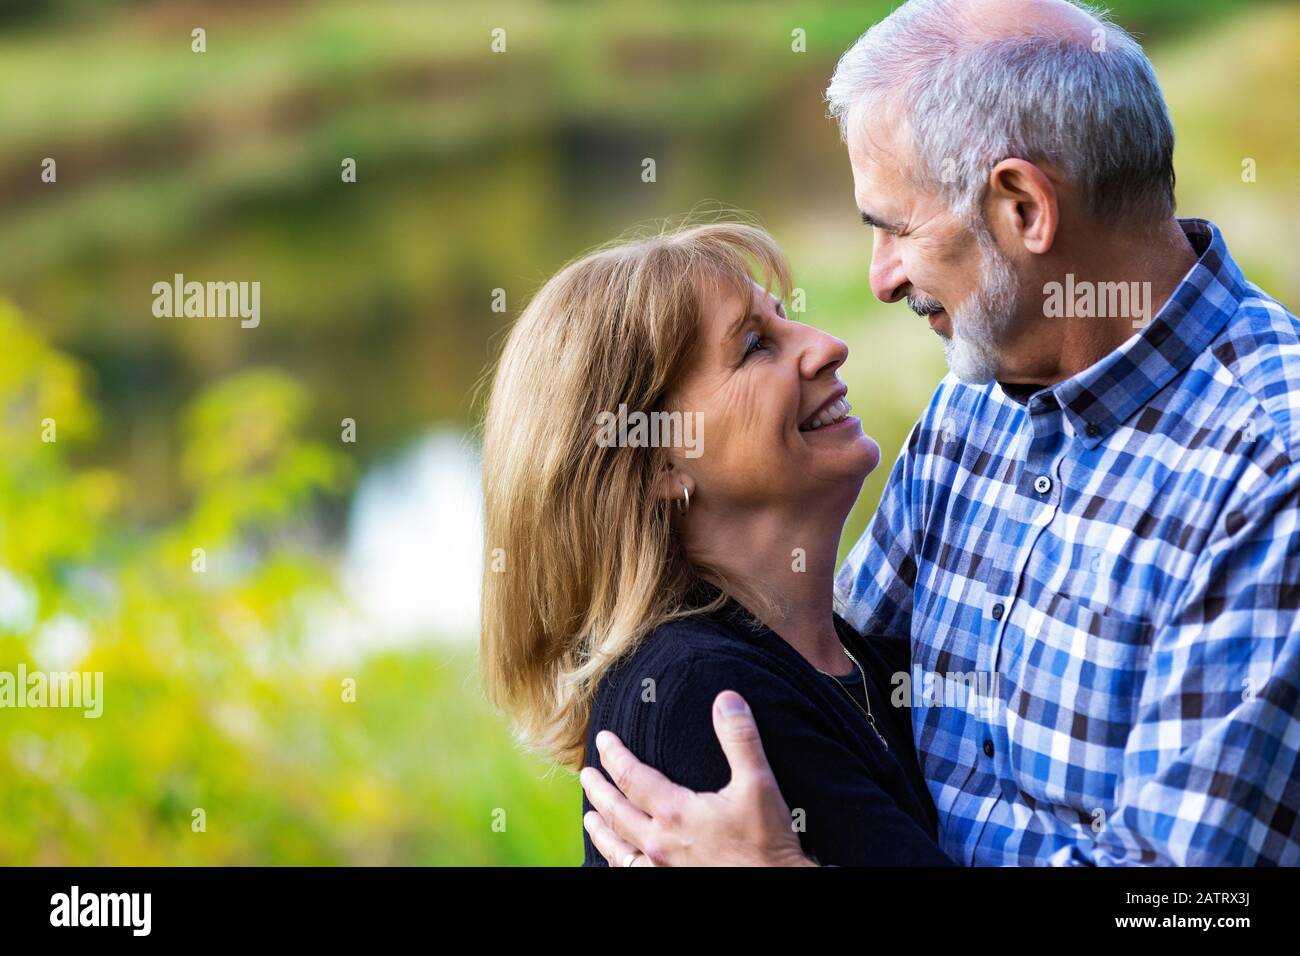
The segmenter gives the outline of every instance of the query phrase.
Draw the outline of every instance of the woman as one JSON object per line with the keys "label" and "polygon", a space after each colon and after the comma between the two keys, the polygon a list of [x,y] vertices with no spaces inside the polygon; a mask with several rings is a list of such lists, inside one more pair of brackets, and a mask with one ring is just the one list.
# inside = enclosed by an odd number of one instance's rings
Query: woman
{"label": "woman", "polygon": [[[599,766],[593,742],[597,731],[611,729],[643,760],[694,791],[724,787],[730,772],[712,730],[712,700],[723,689],[737,690],[749,702],[804,851],[820,862],[839,864],[950,864],[935,842],[935,811],[916,762],[907,712],[890,706],[891,675],[908,669],[908,647],[897,642],[866,641],[832,611],[832,581],[842,526],[880,451],[850,412],[838,371],[848,354],[844,342],[789,318],[772,288],[787,296],[791,285],[786,260],[769,235],[746,224],[707,224],[625,243],[574,261],[544,285],[509,334],[493,384],[483,433],[486,543],[481,658],[487,692],[513,718],[523,739],[568,767]],[[636,413],[680,426],[636,429]],[[605,864],[587,837],[586,864]]]}

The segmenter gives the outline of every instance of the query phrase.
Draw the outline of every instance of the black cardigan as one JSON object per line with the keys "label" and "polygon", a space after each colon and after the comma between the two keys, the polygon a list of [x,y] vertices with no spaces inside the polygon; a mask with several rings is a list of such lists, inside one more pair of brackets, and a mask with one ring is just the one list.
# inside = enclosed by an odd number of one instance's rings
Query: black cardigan
{"label": "black cardigan", "polygon": [[[803,831],[799,835],[805,852],[821,863],[841,865],[954,865],[936,843],[936,811],[916,761],[908,709],[890,707],[891,675],[909,668],[910,649],[905,641],[882,638],[865,641],[837,615],[835,621],[842,639],[867,673],[871,710],[888,750],[844,692],[775,633],[753,618],[734,600],[718,611],[675,621],[657,628],[626,658],[607,672],[596,692],[588,732],[584,765],[601,768],[594,737],[602,729],[612,730],[637,757],[688,789],[708,793],[726,786],[731,773],[713,729],[712,706],[717,693],[728,688],[742,694],[754,714],[765,752],[790,810],[803,810]],[[585,866],[607,865],[584,830]],[[593,809],[583,794],[583,813]]]}

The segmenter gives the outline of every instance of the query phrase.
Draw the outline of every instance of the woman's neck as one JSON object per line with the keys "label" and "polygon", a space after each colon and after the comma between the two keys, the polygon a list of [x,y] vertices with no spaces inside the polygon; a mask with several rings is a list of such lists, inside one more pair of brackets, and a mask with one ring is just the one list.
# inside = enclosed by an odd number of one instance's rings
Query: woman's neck
{"label": "woman's neck", "polygon": [[844,520],[804,515],[799,519],[775,515],[755,516],[741,527],[717,528],[711,532],[704,520],[693,525],[687,546],[692,558],[721,572],[725,576],[775,598],[780,612],[776,620],[762,608],[748,609],[819,670],[834,674],[846,673],[849,665],[833,623],[834,578],[839,540]]}

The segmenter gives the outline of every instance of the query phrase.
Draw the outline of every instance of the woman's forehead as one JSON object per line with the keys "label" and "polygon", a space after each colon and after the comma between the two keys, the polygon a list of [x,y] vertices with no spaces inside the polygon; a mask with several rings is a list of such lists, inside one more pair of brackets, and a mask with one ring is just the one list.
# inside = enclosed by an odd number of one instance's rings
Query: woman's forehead
{"label": "woman's forehead", "polygon": [[743,281],[731,276],[712,272],[701,280],[701,302],[703,318],[707,321],[711,318],[727,326],[748,317],[748,313],[768,302],[775,305],[780,299],[750,276]]}

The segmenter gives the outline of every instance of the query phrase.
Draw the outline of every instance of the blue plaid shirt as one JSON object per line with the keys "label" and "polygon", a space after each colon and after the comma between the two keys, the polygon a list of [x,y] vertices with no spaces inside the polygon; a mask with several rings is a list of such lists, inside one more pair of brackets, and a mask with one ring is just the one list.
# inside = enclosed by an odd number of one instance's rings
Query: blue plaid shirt
{"label": "blue plaid shirt", "polygon": [[1215,226],[1202,220],[1181,221],[1199,259],[1158,315],[1115,352],[1071,379],[1017,396],[1013,387],[965,385],[950,375],[942,381],[892,470],[878,513],[836,578],[837,610],[864,634],[911,640],[913,672],[895,686],[894,705],[909,706],[920,763],[938,810],[942,846],[953,859],[975,865],[1183,864],[1188,865],[1300,864],[1300,320],[1244,278]]}

